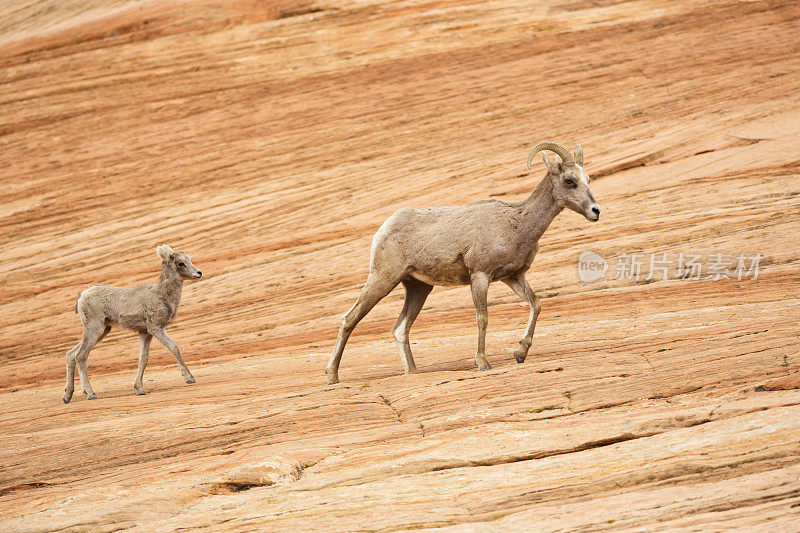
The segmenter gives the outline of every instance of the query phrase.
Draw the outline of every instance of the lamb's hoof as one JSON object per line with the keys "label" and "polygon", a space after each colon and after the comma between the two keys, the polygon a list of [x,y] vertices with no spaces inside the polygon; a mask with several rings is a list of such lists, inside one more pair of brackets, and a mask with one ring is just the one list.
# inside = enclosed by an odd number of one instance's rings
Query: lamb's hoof
{"label": "lamb's hoof", "polygon": [[146,395],[146,393],[144,389],[136,389],[136,394],[139,395]]}
{"label": "lamb's hoof", "polygon": [[94,400],[98,399],[98,396],[95,394],[91,394],[93,395],[88,396],[88,400]]}
{"label": "lamb's hoof", "polygon": [[522,363],[525,361],[527,354],[524,354],[517,351],[515,351],[513,355],[517,363]]}
{"label": "lamb's hoof", "polygon": [[68,404],[71,398],[67,398],[65,395],[63,398],[62,396],[62,400],[64,404]]}
{"label": "lamb's hoof", "polygon": [[325,373],[327,376],[327,382],[330,386],[331,385],[339,383],[338,372],[333,372],[327,369],[326,368]]}
{"label": "lamb's hoof", "polygon": [[193,377],[189,377],[184,381],[188,384],[192,384],[196,383],[196,381]]}

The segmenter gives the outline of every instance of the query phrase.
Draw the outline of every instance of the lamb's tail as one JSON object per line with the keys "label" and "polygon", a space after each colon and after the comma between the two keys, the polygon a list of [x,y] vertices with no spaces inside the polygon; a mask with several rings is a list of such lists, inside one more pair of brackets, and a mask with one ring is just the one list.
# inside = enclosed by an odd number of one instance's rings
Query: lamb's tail
{"label": "lamb's tail", "polygon": [[78,305],[81,295],[82,297],[83,291],[81,291],[75,301],[74,309],[75,313],[78,313]]}

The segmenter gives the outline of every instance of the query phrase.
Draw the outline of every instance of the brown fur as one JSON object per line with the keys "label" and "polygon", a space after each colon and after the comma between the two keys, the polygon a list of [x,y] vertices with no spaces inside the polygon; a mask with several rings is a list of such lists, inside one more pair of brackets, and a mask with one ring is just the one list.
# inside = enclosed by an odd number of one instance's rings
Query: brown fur
{"label": "brown fur", "polygon": [[486,299],[489,282],[501,280],[530,305],[530,314],[527,329],[514,354],[518,362],[523,362],[528,352],[540,308],[539,301],[524,277],[538,250],[538,241],[556,215],[566,207],[594,221],[599,219],[599,208],[589,189],[589,178],[583,168],[583,153],[578,145],[574,158],[560,145],[545,143],[563,153],[571,164],[564,164],[557,156],[554,162],[542,153],[548,172],[530,196],[521,202],[486,200],[460,206],[401,209],[389,218],[374,236],[371,251],[370,273],[357,301],[343,317],[337,341],[326,371],[329,383],[338,383],[338,368],[346,342],[354,328],[375,304],[402,282],[406,291],[405,305],[393,329],[406,373],[417,373],[408,338],[409,330],[434,285],[471,285],[479,332],[475,361],[480,371],[491,368],[485,357],[485,336],[488,319]]}
{"label": "brown fur", "polygon": [[140,355],[139,366],[134,386],[138,394],[144,394],[142,379],[148,358],[150,341],[154,336],[174,354],[186,383],[195,383],[194,379],[184,362],[177,346],[167,334],[165,328],[176,316],[181,297],[183,279],[199,279],[203,275],[192,263],[188,255],[183,252],[175,252],[165,244],[157,248],[158,255],[162,260],[162,272],[158,283],[128,288],[121,287],[93,286],[82,292],[75,307],[84,328],[83,337],[80,343],[67,352],[67,378],[63,401],[68,404],[74,391],[74,374],[77,365],[82,388],[90,399],[96,398],[88,379],[86,363],[90,351],[110,330],[113,325],[140,333]]}

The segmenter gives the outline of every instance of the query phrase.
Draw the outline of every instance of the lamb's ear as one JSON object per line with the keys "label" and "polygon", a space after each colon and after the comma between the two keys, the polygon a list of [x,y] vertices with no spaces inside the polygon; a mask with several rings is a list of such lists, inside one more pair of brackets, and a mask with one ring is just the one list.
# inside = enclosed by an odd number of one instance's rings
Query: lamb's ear
{"label": "lamb's ear", "polygon": [[171,256],[174,252],[169,246],[165,245],[157,246],[157,253],[160,258],[164,261],[170,261]]}

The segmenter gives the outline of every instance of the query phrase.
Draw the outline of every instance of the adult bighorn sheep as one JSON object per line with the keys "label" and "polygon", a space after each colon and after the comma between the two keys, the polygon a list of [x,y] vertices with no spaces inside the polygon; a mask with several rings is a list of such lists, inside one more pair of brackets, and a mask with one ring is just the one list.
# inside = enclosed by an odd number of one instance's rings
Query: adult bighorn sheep
{"label": "adult bighorn sheep", "polygon": [[548,149],[558,156],[553,160],[542,154],[548,173],[528,198],[520,202],[509,202],[493,199],[457,206],[400,209],[381,226],[372,241],[369,275],[357,301],[343,317],[333,353],[325,371],[330,385],[338,382],[338,369],[345,345],[355,326],[376,304],[401,282],[405,288],[405,303],[393,329],[406,374],[417,373],[409,342],[408,332],[434,285],[471,285],[478,326],[478,341],[475,362],[479,370],[491,369],[485,355],[485,337],[488,319],[487,308],[487,293],[490,282],[501,280],[531,306],[526,330],[514,355],[519,364],[524,361],[530,348],[537,318],[540,311],[540,303],[525,277],[538,249],[538,241],[552,221],[565,207],[584,215],[590,222],[599,220],[600,210],[589,188],[589,177],[584,169],[582,148],[577,144],[574,156],[562,146],[553,142],[541,142],[532,148],[527,159],[528,170],[535,153]]}
{"label": "adult bighorn sheep", "polygon": [[137,394],[145,394],[142,379],[149,355],[149,345],[154,336],[172,352],[187,384],[196,382],[181,356],[179,348],[168,335],[165,328],[175,317],[180,303],[183,279],[199,280],[202,275],[185,252],[174,252],[169,246],[161,245],[155,250],[162,261],[162,272],[158,283],[128,288],[101,286],[94,286],[82,291],[76,305],[76,310],[84,327],[82,341],[67,352],[67,368],[65,393],[62,398],[65,404],[71,400],[74,390],[74,379],[76,364],[84,393],[91,399],[97,398],[89,382],[87,371],[87,358],[92,348],[107,335],[113,325],[140,332],[140,355],[138,369],[134,384]]}

